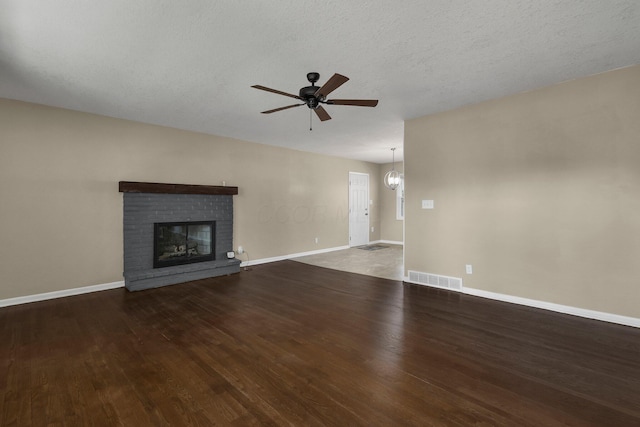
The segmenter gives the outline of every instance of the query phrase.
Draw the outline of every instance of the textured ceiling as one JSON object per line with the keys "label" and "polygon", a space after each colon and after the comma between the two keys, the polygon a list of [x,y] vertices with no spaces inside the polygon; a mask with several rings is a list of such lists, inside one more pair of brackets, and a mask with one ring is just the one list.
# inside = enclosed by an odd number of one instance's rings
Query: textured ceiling
{"label": "textured ceiling", "polygon": [[[402,158],[403,120],[483,101],[617,68],[640,63],[640,2],[636,0],[409,0],[402,1],[346,0],[305,1],[297,0],[241,1],[96,0],[0,0],[0,97],[14,99],[315,152],[382,163],[391,161],[390,147],[399,146],[395,159]],[[309,132],[309,110],[303,106],[263,116],[260,111],[293,104],[292,99],[251,88],[254,83],[292,93],[307,85],[306,74],[312,71],[321,73],[320,85],[336,72],[352,79],[334,92],[330,98],[379,98],[379,107],[370,108],[329,105],[325,107],[333,119],[322,123],[314,116],[313,132]]]}

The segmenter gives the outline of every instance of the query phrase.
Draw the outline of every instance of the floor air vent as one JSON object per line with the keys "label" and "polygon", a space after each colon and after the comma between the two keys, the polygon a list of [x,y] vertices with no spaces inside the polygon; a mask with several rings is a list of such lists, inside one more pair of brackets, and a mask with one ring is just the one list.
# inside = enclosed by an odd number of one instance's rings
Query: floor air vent
{"label": "floor air vent", "polygon": [[409,269],[409,281],[414,283],[453,290],[462,291],[462,279],[458,278],[413,271]]}

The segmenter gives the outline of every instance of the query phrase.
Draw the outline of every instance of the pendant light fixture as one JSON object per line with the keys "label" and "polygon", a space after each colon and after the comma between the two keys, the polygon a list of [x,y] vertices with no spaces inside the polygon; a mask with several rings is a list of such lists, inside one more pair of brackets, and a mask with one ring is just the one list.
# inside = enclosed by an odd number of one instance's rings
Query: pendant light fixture
{"label": "pendant light fixture", "polygon": [[395,153],[396,147],[391,148],[393,155],[392,171],[387,172],[384,178],[384,183],[386,187],[392,190],[396,190],[400,183],[400,174],[395,169]]}

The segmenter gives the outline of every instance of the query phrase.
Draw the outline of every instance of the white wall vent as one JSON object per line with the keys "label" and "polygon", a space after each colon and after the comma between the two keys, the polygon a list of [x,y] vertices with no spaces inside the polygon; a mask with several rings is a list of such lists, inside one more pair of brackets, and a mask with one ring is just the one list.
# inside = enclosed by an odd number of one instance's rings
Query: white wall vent
{"label": "white wall vent", "polygon": [[408,282],[452,290],[461,291],[463,287],[461,278],[433,274],[409,270]]}

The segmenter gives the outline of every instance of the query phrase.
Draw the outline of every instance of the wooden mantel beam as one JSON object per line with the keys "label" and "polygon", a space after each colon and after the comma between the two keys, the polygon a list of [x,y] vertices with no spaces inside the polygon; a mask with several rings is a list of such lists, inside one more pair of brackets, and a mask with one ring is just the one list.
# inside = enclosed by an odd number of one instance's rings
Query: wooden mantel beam
{"label": "wooden mantel beam", "polygon": [[141,182],[119,181],[119,192],[140,193],[153,193],[176,194],[189,194],[212,195],[238,195],[238,187],[202,185],[178,184]]}

